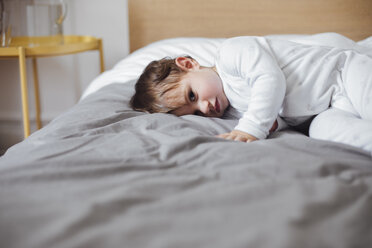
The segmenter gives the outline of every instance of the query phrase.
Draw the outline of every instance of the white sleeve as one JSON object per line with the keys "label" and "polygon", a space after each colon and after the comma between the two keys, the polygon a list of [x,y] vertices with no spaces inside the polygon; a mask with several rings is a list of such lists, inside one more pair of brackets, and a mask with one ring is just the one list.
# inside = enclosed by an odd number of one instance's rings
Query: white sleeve
{"label": "white sleeve", "polygon": [[252,135],[259,139],[263,139],[267,137],[271,128],[277,117],[285,96],[286,84],[284,75],[264,38],[260,37],[238,37],[227,40],[222,46],[220,52],[220,59],[224,59],[223,64],[231,69],[235,75],[242,79],[251,89],[251,93],[249,99],[248,107],[235,129],[243,131]]}

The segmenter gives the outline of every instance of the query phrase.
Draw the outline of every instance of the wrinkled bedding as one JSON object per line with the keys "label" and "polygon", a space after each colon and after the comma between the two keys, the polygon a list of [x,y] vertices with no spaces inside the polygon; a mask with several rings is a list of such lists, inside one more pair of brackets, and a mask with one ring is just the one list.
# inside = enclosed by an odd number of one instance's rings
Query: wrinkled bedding
{"label": "wrinkled bedding", "polygon": [[263,247],[372,247],[372,159],[366,152],[347,145],[311,139],[300,133],[290,130],[274,133],[269,139],[248,143],[235,142],[219,139],[215,135],[229,130],[236,124],[234,120],[228,120],[190,116],[177,117],[166,114],[148,114],[131,111],[127,104],[133,90],[133,81],[125,84],[110,84],[87,96],[74,107],[22,142],[10,148],[0,160],[0,247],[93,247],[252,247],[256,248]]}

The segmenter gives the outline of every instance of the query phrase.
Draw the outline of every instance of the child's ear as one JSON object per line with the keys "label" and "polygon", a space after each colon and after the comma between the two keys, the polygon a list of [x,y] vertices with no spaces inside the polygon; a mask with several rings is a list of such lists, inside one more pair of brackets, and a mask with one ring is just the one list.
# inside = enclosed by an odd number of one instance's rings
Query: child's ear
{"label": "child's ear", "polygon": [[177,57],[175,60],[176,65],[181,68],[181,69],[185,71],[197,69],[200,67],[198,62],[195,60],[191,58],[185,57]]}

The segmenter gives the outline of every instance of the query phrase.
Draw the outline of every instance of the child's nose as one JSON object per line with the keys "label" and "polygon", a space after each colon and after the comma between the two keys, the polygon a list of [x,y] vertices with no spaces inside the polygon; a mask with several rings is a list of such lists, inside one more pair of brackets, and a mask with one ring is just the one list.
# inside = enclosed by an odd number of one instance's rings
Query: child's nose
{"label": "child's nose", "polygon": [[204,101],[202,101],[200,105],[202,106],[200,106],[200,110],[203,114],[207,115],[209,113],[211,106],[210,102],[206,100]]}

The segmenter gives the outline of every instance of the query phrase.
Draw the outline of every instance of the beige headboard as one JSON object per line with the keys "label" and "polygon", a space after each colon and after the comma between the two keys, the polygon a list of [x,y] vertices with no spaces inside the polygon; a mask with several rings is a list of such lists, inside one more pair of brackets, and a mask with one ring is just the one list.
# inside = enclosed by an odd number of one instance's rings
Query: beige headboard
{"label": "beige headboard", "polygon": [[337,32],[357,41],[372,35],[372,0],[128,0],[130,36],[130,50],[133,51],[150,43],[162,39],[176,37],[228,37],[244,35],[291,34],[310,34],[324,32]]}

